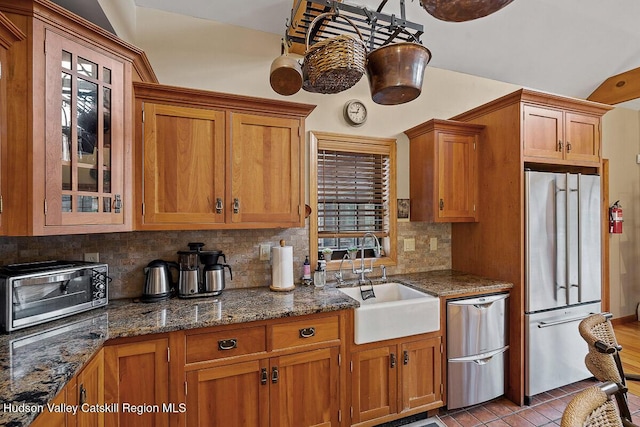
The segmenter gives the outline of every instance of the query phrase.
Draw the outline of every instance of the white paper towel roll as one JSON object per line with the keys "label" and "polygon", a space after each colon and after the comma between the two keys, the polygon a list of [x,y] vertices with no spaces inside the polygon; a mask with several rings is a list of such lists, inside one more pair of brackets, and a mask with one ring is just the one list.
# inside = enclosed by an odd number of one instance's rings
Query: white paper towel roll
{"label": "white paper towel roll", "polygon": [[271,247],[272,261],[272,282],[271,289],[276,290],[288,290],[294,288],[293,263],[293,247],[290,246]]}

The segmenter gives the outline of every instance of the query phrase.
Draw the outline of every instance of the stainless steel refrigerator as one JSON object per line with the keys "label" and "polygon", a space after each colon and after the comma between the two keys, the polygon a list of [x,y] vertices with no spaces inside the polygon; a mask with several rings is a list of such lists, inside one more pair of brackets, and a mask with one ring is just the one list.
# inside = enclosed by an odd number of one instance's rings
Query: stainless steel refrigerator
{"label": "stainless steel refrigerator", "polygon": [[600,176],[590,175],[525,171],[525,239],[526,243],[525,264],[525,336],[525,403],[529,402],[531,396],[587,378],[591,376],[584,363],[584,358],[588,350],[586,342],[579,335],[578,324],[585,317],[601,311],[601,207]]}

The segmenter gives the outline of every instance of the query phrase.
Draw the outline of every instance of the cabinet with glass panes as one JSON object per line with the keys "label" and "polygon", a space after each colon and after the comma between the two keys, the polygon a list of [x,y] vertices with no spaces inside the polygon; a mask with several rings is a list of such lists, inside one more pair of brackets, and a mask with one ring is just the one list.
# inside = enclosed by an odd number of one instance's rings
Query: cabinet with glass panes
{"label": "cabinet with glass panes", "polygon": [[133,138],[132,80],[156,81],[143,52],[53,3],[18,0],[19,7],[13,7],[15,0],[0,0],[0,10],[26,34],[26,40],[20,44],[8,60],[17,71],[8,77],[8,125],[9,191],[4,206],[8,221],[5,233],[11,235],[40,235],[127,231],[132,229],[132,150],[129,146]]}

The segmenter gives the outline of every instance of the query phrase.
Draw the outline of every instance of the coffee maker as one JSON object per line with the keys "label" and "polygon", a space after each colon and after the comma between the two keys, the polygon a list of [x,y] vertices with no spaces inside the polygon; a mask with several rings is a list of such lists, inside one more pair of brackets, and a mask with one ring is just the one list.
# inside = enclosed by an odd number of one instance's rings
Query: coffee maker
{"label": "coffee maker", "polygon": [[[204,243],[188,243],[189,251],[178,251],[179,276],[178,285],[178,296],[182,298],[188,298],[220,295],[225,286],[225,280],[224,269],[228,268],[232,281],[232,271],[230,266],[226,262],[226,258],[222,251],[203,251]],[[220,257],[224,262],[224,264],[219,263]],[[199,264],[203,265],[202,270]]]}

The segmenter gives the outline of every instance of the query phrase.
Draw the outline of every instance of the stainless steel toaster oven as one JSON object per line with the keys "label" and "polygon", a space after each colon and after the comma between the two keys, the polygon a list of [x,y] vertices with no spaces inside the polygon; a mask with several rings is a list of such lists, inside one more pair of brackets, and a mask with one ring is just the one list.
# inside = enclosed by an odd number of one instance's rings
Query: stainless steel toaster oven
{"label": "stainless steel toaster oven", "polygon": [[107,305],[108,301],[108,282],[110,281],[107,264],[76,261],[61,261],[57,260],[31,263],[13,264],[0,267],[0,326],[7,332],[46,322]]}

